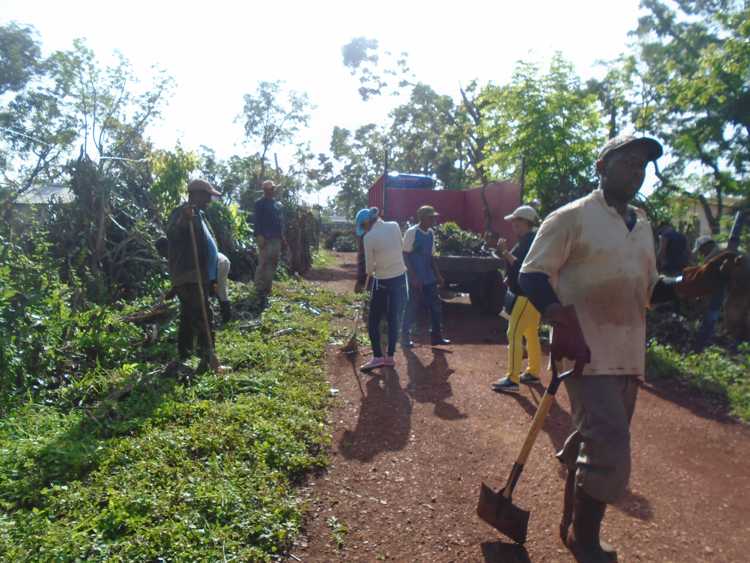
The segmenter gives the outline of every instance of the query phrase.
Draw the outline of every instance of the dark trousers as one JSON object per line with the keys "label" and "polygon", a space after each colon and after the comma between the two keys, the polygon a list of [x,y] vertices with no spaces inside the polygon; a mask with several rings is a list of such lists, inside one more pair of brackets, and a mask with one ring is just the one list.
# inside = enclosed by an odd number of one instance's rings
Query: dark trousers
{"label": "dark trousers", "polygon": [[715,325],[720,316],[726,291],[722,288],[710,296],[708,307],[705,313],[696,336],[696,349],[702,350],[711,343],[715,333]]}
{"label": "dark trousers", "polygon": [[[185,359],[191,356],[196,336],[198,341],[199,356],[204,359],[208,359],[209,353],[209,344],[207,340],[198,283],[181,285],[176,288],[177,294],[180,304],[180,311],[178,333],[178,351],[181,359]],[[212,326],[212,313],[205,293],[205,306],[208,317],[209,326]],[[204,291],[208,288],[204,287]]]}
{"label": "dark trousers", "polygon": [[408,296],[406,274],[382,280],[375,279],[372,289],[368,322],[368,330],[374,357],[382,357],[383,353],[380,338],[379,324],[383,316],[387,314],[388,328],[388,356],[394,356],[404,309]]}
{"label": "dark trousers", "polygon": [[422,305],[429,310],[431,321],[431,335],[438,336],[442,334],[442,315],[437,283],[423,285],[420,290],[412,286],[407,303],[402,330],[403,339],[410,337],[412,327],[421,301]]}

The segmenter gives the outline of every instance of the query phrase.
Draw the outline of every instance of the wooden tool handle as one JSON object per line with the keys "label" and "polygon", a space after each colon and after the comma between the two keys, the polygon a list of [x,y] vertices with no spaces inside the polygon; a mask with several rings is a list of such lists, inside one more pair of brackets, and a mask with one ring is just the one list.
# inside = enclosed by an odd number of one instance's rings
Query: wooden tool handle
{"label": "wooden tool handle", "polygon": [[193,218],[190,218],[189,227],[191,238],[193,251],[194,263],[196,270],[196,275],[201,303],[202,313],[209,351],[209,361],[212,369],[218,371],[218,361],[214,353],[214,350],[206,306],[206,300],[204,291],[197,247],[197,241],[195,233]]}
{"label": "wooden tool handle", "polygon": [[534,416],[532,424],[516,462],[521,465],[524,465],[529,455],[537,436],[543,425],[546,417],[554,400],[554,396],[546,391]]}

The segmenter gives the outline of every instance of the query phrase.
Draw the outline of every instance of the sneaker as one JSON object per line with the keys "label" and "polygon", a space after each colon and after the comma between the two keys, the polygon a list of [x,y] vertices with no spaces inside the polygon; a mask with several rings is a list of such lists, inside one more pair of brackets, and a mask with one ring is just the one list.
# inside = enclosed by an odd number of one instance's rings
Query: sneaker
{"label": "sneaker", "polygon": [[410,349],[415,347],[415,345],[414,341],[410,338],[405,338],[401,340],[401,345],[403,348]]}
{"label": "sneaker", "polygon": [[386,367],[394,367],[395,365],[395,360],[393,356],[386,356],[384,360],[383,361],[383,366]]}
{"label": "sneaker", "polygon": [[508,393],[519,393],[520,389],[519,385],[515,383],[507,377],[503,377],[491,386],[493,390],[497,392]]}
{"label": "sneaker", "polygon": [[383,357],[373,357],[372,359],[360,367],[360,371],[367,372],[377,368],[385,366],[385,361]]}
{"label": "sneaker", "polygon": [[447,345],[451,343],[450,339],[445,338],[441,335],[431,336],[431,345],[434,346],[443,345]]}
{"label": "sneaker", "polygon": [[527,372],[525,372],[525,373],[521,375],[520,380],[521,383],[528,384],[536,383],[540,382],[540,378],[535,375],[531,373]]}

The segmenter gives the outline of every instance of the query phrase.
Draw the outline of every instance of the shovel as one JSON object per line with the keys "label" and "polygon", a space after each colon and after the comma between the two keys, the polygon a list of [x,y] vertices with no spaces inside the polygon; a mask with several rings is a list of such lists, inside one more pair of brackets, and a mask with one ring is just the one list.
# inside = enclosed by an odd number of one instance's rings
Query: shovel
{"label": "shovel", "polygon": [[558,375],[556,362],[552,361],[552,379],[546,390],[534,416],[532,424],[519,455],[513,466],[509,477],[504,488],[496,492],[484,483],[481,484],[477,513],[480,518],[519,544],[525,543],[530,512],[522,509],[512,503],[512,494],[516,486],[536,438],[543,425],[561,381],[583,367],[577,364],[575,368]]}

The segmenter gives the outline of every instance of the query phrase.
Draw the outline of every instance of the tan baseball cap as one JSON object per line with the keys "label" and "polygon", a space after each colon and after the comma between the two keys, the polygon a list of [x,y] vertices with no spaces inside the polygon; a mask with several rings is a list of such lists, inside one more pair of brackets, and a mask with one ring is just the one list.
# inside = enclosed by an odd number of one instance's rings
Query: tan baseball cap
{"label": "tan baseball cap", "polygon": [[262,184],[262,189],[274,189],[279,187],[276,183],[271,180],[265,180]]}
{"label": "tan baseball cap", "polygon": [[190,181],[188,185],[188,193],[197,192],[205,192],[211,195],[218,196],[222,195],[221,192],[217,191],[210,183],[204,180],[200,179],[195,179]]}
{"label": "tan baseball cap", "polygon": [[440,215],[434,208],[433,206],[428,205],[424,205],[419,208],[416,213],[417,219],[420,220],[427,217],[432,217]]}
{"label": "tan baseball cap", "polygon": [[535,224],[539,221],[539,217],[535,209],[530,206],[525,205],[519,207],[513,211],[513,213],[504,217],[505,221],[510,221],[514,219],[522,219],[527,221],[530,223]]}

